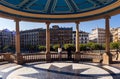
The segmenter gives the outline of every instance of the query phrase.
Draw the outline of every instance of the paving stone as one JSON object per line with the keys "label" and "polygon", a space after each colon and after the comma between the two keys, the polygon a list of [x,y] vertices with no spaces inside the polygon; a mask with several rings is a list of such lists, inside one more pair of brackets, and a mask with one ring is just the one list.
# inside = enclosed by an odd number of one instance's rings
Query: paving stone
{"label": "paving stone", "polygon": [[[120,79],[120,69],[119,65],[109,66],[110,65],[102,65],[95,63],[74,63],[58,62],[55,62],[51,63],[34,63],[28,64],[21,66],[23,65],[9,64],[1,65],[0,67],[1,71],[0,69],[0,79]],[[1,73],[4,73],[4,75],[2,74]],[[118,68],[116,68],[116,67],[118,66]],[[116,66],[115,68],[114,66],[115,66]]]}

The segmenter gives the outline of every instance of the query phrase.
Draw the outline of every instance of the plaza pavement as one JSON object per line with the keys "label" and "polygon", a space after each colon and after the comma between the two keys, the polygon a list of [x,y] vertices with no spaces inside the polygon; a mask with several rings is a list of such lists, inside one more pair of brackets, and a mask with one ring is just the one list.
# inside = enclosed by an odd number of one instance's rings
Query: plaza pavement
{"label": "plaza pavement", "polygon": [[0,64],[0,79],[120,79],[120,64],[103,65],[102,64],[94,63],[90,63],[82,62],[78,63],[66,62],[51,62],[53,63],[38,62],[30,63],[22,65],[18,65],[14,63],[9,63],[5,62]]}

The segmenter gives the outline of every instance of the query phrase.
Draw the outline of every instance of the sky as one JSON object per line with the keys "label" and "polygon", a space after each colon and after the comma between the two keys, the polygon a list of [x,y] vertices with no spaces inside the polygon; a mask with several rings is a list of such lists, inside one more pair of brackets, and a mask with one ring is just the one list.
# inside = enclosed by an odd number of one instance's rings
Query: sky
{"label": "sky", "polygon": [[[104,19],[100,19],[98,20],[88,21],[84,22],[80,22],[79,26],[79,30],[85,31],[90,33],[92,29],[94,29],[98,27],[101,28],[105,28],[105,20]],[[20,24],[20,30],[26,30],[38,28],[46,28],[46,24],[44,23],[30,22],[25,22],[21,21]],[[6,28],[12,31],[15,30],[15,22],[13,20],[2,18],[0,16],[0,30],[6,29]],[[112,16],[110,20],[110,24],[111,28],[113,28],[120,27],[120,14],[114,16]],[[54,23],[50,24],[50,28],[51,27],[54,25],[59,25],[61,27],[72,27],[74,31],[76,26],[76,25],[73,21],[73,23]]]}

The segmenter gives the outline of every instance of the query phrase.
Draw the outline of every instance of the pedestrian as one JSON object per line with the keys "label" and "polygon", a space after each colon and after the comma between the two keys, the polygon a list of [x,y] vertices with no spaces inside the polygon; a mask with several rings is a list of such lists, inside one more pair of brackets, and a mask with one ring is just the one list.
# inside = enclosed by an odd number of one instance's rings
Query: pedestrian
{"label": "pedestrian", "polygon": [[62,48],[58,47],[58,54],[59,62],[61,59]]}
{"label": "pedestrian", "polygon": [[72,55],[70,46],[67,50],[68,58],[68,60],[71,60],[72,56],[71,58]]}

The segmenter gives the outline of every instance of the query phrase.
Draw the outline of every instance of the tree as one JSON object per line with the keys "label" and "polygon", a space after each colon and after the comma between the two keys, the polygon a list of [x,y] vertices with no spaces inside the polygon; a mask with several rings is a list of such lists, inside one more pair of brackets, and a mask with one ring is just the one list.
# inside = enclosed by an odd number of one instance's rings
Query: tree
{"label": "tree", "polygon": [[110,45],[111,50],[112,49],[116,49],[116,53],[117,55],[116,60],[118,60],[119,56],[119,52],[120,42],[111,42]]}
{"label": "tree", "polygon": [[98,50],[103,48],[103,46],[99,44],[91,42],[89,42],[89,44],[88,42],[86,46],[91,49],[94,50]]}
{"label": "tree", "polygon": [[10,50],[8,45],[7,45],[3,47],[3,52],[9,52]]}
{"label": "tree", "polygon": [[53,45],[50,45],[50,50],[53,51],[54,51]]}
{"label": "tree", "polygon": [[93,43],[93,49],[95,50],[99,50],[100,48],[100,44],[95,43],[94,45]]}
{"label": "tree", "polygon": [[40,46],[39,44],[38,49],[41,51],[45,51],[46,50],[46,46]]}
{"label": "tree", "polygon": [[119,49],[120,45],[120,42],[111,42],[110,44],[110,48],[113,49]]}
{"label": "tree", "polygon": [[53,44],[53,48],[56,52],[60,46],[60,44],[55,44],[54,46]]}
{"label": "tree", "polygon": [[101,45],[101,47],[104,51],[106,47],[106,44],[105,43]]}
{"label": "tree", "polygon": [[87,47],[91,49],[92,49],[92,47],[94,43],[92,42],[90,42],[86,44]]}
{"label": "tree", "polygon": [[85,51],[87,47],[87,45],[85,44],[80,44],[80,49],[81,51]]}
{"label": "tree", "polygon": [[33,52],[33,51],[35,48],[35,46],[31,45],[27,45],[27,47],[28,51]]}
{"label": "tree", "polygon": [[66,51],[69,47],[72,51],[75,51],[75,45],[73,44],[64,44],[64,48]]}
{"label": "tree", "polygon": [[15,52],[15,47],[16,46],[12,45],[10,46],[9,47],[9,48],[11,52]]}

